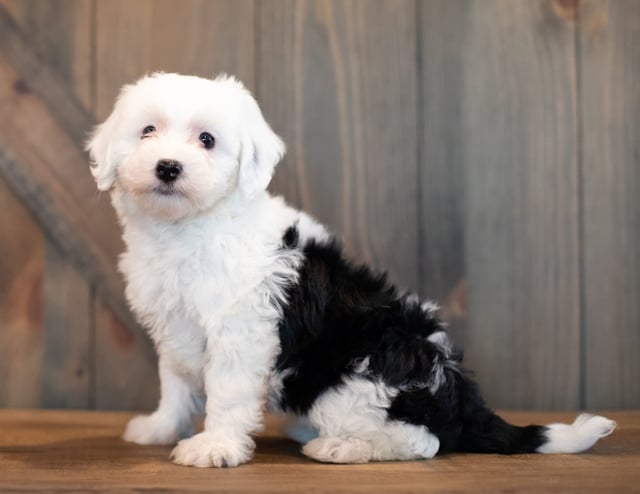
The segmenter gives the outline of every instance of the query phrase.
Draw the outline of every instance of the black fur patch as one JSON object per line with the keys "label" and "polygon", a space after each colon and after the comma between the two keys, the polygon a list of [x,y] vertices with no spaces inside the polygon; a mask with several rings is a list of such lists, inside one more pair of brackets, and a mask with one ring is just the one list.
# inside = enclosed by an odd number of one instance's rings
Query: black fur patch
{"label": "black fur patch", "polygon": [[[276,371],[286,371],[280,403],[283,409],[305,414],[324,391],[337,386],[356,373],[357,364],[368,358],[367,372],[362,377],[382,379],[384,383],[400,390],[388,409],[389,418],[427,427],[441,441],[440,453],[454,450],[503,453],[532,452],[545,442],[545,428],[540,426],[518,427],[506,423],[487,408],[476,385],[460,367],[461,354],[454,354],[427,339],[433,332],[443,331],[442,323],[430,313],[423,310],[414,298],[403,296],[387,281],[386,275],[376,273],[364,266],[355,266],[344,259],[340,246],[336,242],[299,244],[298,230],[294,224],[283,234],[283,248],[301,248],[304,258],[297,282],[288,288],[287,301],[279,327],[281,351],[276,364]],[[440,376],[432,394],[428,382],[436,373]]]}
{"label": "black fur patch", "polygon": [[298,246],[299,238],[299,233],[296,225],[292,225],[287,229],[282,237],[283,247],[287,249],[293,249]]}
{"label": "black fur patch", "polygon": [[[418,304],[398,295],[397,290],[387,282],[386,275],[374,273],[364,266],[354,266],[345,260],[337,243],[320,244],[311,242],[303,247],[304,261],[299,273],[299,282],[288,289],[288,304],[283,310],[283,317],[280,324],[281,354],[277,362],[277,370],[293,369],[295,372],[285,379],[282,406],[300,413],[305,413],[320,394],[354,373],[354,364],[369,356],[369,371],[376,376],[381,376],[386,383],[395,386],[422,379],[430,374],[433,363],[440,351],[437,346],[425,339],[434,332],[443,330],[438,319],[426,317]],[[286,233],[287,237],[296,237],[291,233]]]}

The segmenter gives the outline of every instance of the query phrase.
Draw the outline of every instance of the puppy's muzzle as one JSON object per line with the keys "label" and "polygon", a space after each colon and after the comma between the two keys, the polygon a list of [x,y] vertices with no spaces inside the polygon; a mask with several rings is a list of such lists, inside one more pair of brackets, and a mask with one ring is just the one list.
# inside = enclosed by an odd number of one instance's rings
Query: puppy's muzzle
{"label": "puppy's muzzle", "polygon": [[167,160],[163,159],[158,161],[156,168],[156,177],[162,181],[166,183],[170,183],[176,180],[182,171],[182,165],[178,161],[172,160]]}

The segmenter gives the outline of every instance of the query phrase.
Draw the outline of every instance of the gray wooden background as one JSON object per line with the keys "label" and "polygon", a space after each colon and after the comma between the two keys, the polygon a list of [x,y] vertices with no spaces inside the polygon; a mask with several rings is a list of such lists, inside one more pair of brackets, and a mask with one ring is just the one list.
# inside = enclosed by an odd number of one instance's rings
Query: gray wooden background
{"label": "gray wooden background", "polygon": [[150,409],[158,396],[154,354],[146,337],[127,312],[114,260],[122,246],[107,196],[96,193],[81,146],[89,127],[107,115],[120,85],[158,68],[207,76],[223,72],[235,73],[254,91],[274,129],[285,138],[289,150],[274,179],[272,190],[317,216],[342,236],[350,254],[387,270],[398,284],[440,301],[452,331],[494,408],[605,409],[640,407],[640,0],[0,0],[0,406]]}

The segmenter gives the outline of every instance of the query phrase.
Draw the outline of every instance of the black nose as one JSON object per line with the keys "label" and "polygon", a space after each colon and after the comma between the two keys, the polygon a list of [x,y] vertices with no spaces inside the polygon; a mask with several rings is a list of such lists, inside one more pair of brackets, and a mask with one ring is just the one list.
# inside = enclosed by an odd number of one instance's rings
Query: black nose
{"label": "black nose", "polygon": [[161,180],[166,183],[172,182],[176,180],[180,174],[182,170],[182,165],[178,162],[174,160],[159,160],[156,167],[156,176]]}

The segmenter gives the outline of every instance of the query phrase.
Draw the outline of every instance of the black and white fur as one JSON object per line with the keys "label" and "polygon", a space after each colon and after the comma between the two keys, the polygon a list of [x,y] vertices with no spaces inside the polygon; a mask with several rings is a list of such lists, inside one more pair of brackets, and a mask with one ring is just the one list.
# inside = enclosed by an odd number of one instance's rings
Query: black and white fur
{"label": "black and white fur", "polygon": [[[250,460],[255,446],[252,435],[262,427],[265,407],[290,415],[290,435],[304,444],[303,453],[319,461],[343,463],[425,458],[449,451],[491,452],[495,453],[574,452],[585,450],[613,430],[615,424],[603,417],[580,415],[572,425],[517,427],[506,423],[486,407],[476,385],[461,366],[461,357],[452,348],[434,304],[400,292],[382,275],[346,260],[339,245],[321,224],[265,191],[285,147],[264,120],[254,99],[237,80],[225,76],[212,80],[174,74],[153,74],[123,89],[111,115],[94,132],[87,146],[93,160],[91,169],[100,190],[109,190],[123,230],[126,249],[119,266],[127,281],[126,295],[134,312],[149,331],[158,351],[162,395],[158,408],[152,415],[135,417],[128,425],[123,438],[141,444],[177,444],[171,456],[176,463],[204,467],[235,466]],[[205,413],[204,430],[195,434],[194,419]]]}

